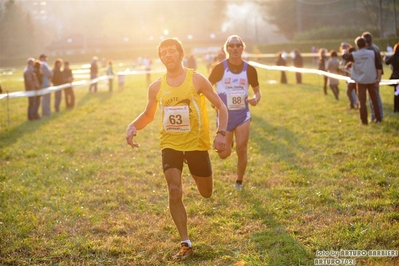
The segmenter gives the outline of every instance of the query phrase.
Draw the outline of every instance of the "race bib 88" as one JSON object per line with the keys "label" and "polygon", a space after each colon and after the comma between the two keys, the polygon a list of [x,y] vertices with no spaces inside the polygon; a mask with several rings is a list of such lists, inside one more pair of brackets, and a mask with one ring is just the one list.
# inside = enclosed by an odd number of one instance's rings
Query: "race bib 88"
{"label": "race bib 88", "polygon": [[227,108],[230,110],[236,110],[245,109],[245,105],[246,93],[243,91],[229,91],[227,95]]}

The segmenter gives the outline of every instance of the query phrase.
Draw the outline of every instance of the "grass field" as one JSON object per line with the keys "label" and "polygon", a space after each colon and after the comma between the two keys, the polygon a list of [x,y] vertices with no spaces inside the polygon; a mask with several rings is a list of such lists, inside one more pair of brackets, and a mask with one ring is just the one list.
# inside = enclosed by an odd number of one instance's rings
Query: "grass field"
{"label": "grass field", "polygon": [[[214,174],[214,193],[211,199],[201,199],[187,170],[184,170],[184,198],[189,218],[190,237],[194,245],[194,255],[182,265],[315,265],[315,259],[321,259],[322,251],[365,250],[399,250],[399,115],[393,112],[393,91],[391,87],[381,86],[385,115],[382,125],[359,126],[360,120],[358,111],[350,110],[342,81],[340,85],[340,100],[336,102],[331,92],[326,97],[322,92],[322,77],[308,74],[303,75],[303,85],[295,85],[293,73],[288,73],[289,85],[269,84],[269,80],[279,80],[279,72],[258,69],[263,99],[252,111],[251,138],[249,144],[249,162],[243,191],[239,192],[234,190],[236,154],[223,161],[210,151]],[[136,141],[142,146],[134,151],[125,144],[125,131],[127,124],[142,111],[146,102],[146,81],[143,75],[126,76],[125,86],[109,94],[105,83],[101,83],[98,94],[88,94],[86,87],[75,88],[77,103],[73,110],[65,110],[39,121],[26,121],[27,98],[20,98],[0,101],[0,265],[172,265],[170,258],[179,248],[179,238],[168,209],[166,185],[162,171],[158,137],[159,123],[155,121],[138,134]],[[399,257],[346,256],[360,265],[399,265]],[[8,77],[9,87],[22,89],[21,74],[15,73],[15,79]],[[214,111],[209,107],[209,115],[214,126]],[[7,118],[7,109],[10,109],[10,125]],[[202,65],[200,71],[206,74]]]}

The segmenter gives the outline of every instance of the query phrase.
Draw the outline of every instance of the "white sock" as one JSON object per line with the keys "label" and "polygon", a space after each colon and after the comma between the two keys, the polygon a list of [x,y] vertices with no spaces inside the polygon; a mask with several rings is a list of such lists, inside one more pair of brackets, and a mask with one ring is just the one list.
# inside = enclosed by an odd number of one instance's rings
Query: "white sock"
{"label": "white sock", "polygon": [[396,88],[396,90],[394,94],[396,95],[394,96],[398,96],[399,94],[399,85],[397,85]]}
{"label": "white sock", "polygon": [[189,240],[184,240],[180,242],[183,243],[187,243],[189,247],[192,247],[191,241]]}

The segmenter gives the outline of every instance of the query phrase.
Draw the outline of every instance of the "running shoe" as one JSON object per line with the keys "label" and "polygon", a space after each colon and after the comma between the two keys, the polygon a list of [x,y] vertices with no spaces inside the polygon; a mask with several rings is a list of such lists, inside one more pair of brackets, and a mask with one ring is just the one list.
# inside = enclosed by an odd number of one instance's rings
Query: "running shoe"
{"label": "running shoe", "polygon": [[179,252],[172,258],[176,261],[182,261],[186,259],[192,254],[193,250],[193,248],[188,246],[188,244],[184,242],[182,243],[181,244],[181,248]]}
{"label": "running shoe", "polygon": [[236,189],[240,191],[243,190],[243,185],[238,183],[236,183],[235,186]]}

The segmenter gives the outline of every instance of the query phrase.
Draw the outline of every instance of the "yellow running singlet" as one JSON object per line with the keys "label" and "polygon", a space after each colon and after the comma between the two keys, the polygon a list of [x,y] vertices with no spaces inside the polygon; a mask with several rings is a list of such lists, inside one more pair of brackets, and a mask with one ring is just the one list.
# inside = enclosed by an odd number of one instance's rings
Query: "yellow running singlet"
{"label": "yellow running singlet", "polygon": [[166,74],[162,76],[160,89],[156,97],[159,102],[161,114],[161,132],[160,140],[161,149],[169,148],[180,151],[204,151],[210,149],[209,125],[206,108],[205,96],[196,92],[193,82],[193,69],[187,69],[186,73],[186,77],[183,83],[177,87],[173,87],[169,86],[166,80]]}

